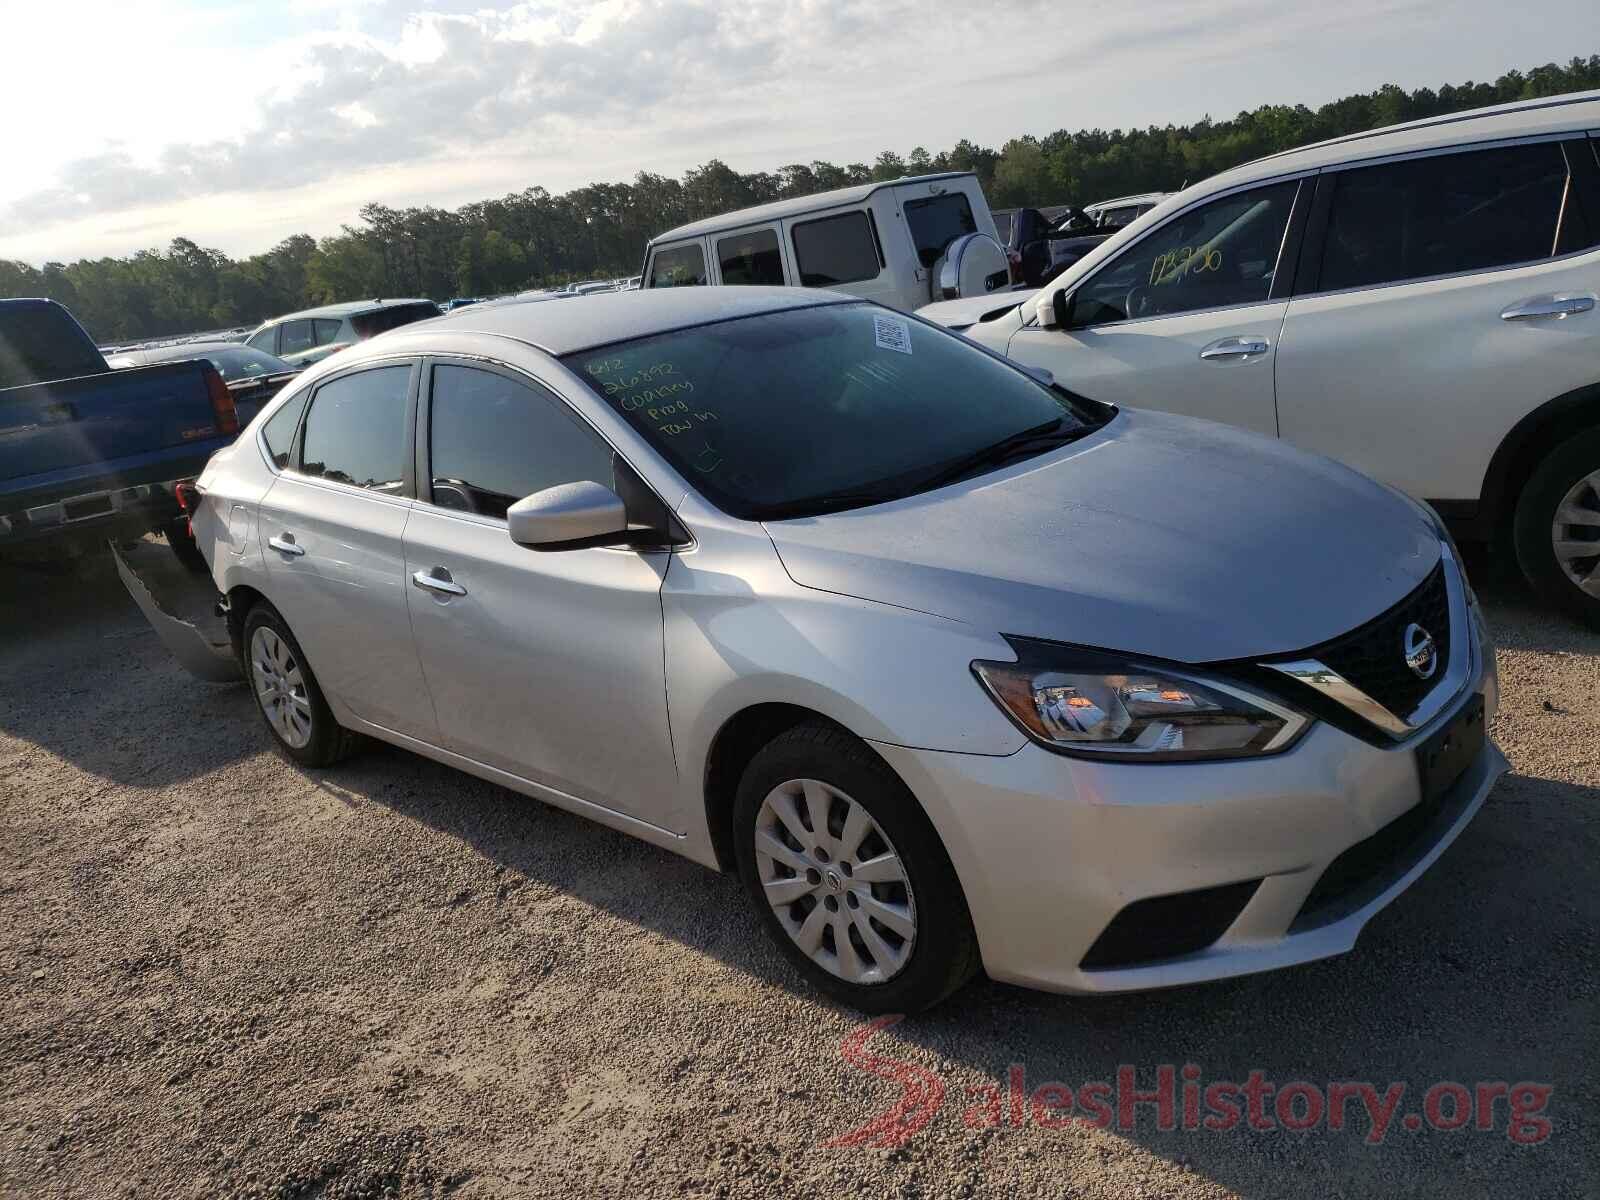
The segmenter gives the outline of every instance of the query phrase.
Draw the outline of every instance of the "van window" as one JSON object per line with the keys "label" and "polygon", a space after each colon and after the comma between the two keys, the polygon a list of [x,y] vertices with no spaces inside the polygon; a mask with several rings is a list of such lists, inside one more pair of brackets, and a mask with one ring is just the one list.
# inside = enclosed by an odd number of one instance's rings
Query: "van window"
{"label": "van window", "polygon": [[1333,181],[1334,188],[1318,286],[1321,291],[1372,286],[1465,271],[1480,270],[1551,257],[1569,175],[1561,144],[1547,142],[1427,157],[1338,172]]}
{"label": "van window", "polygon": [[706,285],[707,279],[703,251],[698,243],[687,243],[657,250],[652,257],[649,277],[646,286],[656,288]]}
{"label": "van window", "polygon": [[932,267],[944,253],[950,243],[960,237],[978,231],[969,201],[965,194],[957,192],[933,198],[909,201],[902,206],[922,267]]}
{"label": "van window", "polygon": [[785,281],[776,233],[772,228],[749,231],[719,240],[717,245],[721,282],[725,285],[783,285]]}
{"label": "van window", "polygon": [[881,268],[876,242],[865,211],[855,211],[797,224],[790,230],[802,286],[825,287],[877,278]]}

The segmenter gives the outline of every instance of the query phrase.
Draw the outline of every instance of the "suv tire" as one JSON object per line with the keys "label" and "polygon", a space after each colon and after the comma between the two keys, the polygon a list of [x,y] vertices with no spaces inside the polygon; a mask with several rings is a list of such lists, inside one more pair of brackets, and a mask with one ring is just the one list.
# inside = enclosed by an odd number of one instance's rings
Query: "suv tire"
{"label": "suv tire", "polygon": [[[1600,628],[1600,429],[1587,430],[1558,445],[1535,469],[1519,496],[1514,515],[1513,540],[1519,566],[1535,590],[1548,601]],[[1591,541],[1595,547],[1592,556],[1585,549]]]}

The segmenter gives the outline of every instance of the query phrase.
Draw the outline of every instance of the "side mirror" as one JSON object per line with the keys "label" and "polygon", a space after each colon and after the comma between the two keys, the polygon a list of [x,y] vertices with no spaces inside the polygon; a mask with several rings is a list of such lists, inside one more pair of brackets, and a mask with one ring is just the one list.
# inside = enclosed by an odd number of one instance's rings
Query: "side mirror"
{"label": "side mirror", "polygon": [[508,532],[514,542],[535,550],[550,551],[585,548],[625,540],[628,530],[626,508],[621,498],[609,488],[592,481],[579,481],[544,489],[512,504],[507,511]]}
{"label": "side mirror", "polygon": [[1046,328],[1066,328],[1070,321],[1071,302],[1067,290],[1063,288],[1055,288],[1042,293],[1035,303],[1035,314],[1041,327]]}

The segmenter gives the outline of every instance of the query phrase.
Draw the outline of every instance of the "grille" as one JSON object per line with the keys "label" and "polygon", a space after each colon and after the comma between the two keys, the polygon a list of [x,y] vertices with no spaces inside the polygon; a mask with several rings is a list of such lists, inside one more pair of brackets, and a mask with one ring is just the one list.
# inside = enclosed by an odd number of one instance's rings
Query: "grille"
{"label": "grille", "polygon": [[[1406,718],[1441,680],[1449,662],[1451,631],[1443,559],[1427,579],[1407,597],[1368,624],[1308,652],[1399,718]],[[1404,643],[1405,630],[1415,622],[1435,639],[1438,667],[1431,679],[1419,679],[1405,662]]]}

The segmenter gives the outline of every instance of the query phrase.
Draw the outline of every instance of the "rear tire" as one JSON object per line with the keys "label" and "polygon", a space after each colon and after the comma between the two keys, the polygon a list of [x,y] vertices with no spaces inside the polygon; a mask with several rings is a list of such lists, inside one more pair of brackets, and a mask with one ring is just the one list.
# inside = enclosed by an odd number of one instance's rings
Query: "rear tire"
{"label": "rear tire", "polygon": [[845,1003],[869,1013],[911,1013],[932,1006],[964,985],[979,969],[977,940],[959,880],[932,824],[900,779],[868,746],[835,725],[805,722],[783,733],[756,754],[741,778],[734,809],[734,838],[740,874],[765,926],[786,958],[818,988]]}
{"label": "rear tire", "polygon": [[1600,629],[1600,428],[1573,436],[1549,453],[1529,478],[1518,499],[1513,524],[1514,544],[1518,563],[1533,589],[1548,601]]}
{"label": "rear tire", "polygon": [[259,711],[278,750],[297,764],[308,767],[328,767],[349,756],[359,745],[359,736],[339,726],[297,641],[276,609],[264,600],[257,602],[246,615],[243,626],[242,647],[246,677]]}
{"label": "rear tire", "polygon": [[189,527],[188,517],[177,517],[168,522],[163,531],[168,544],[176,558],[189,570],[198,574],[209,574],[210,568],[194,539]]}

